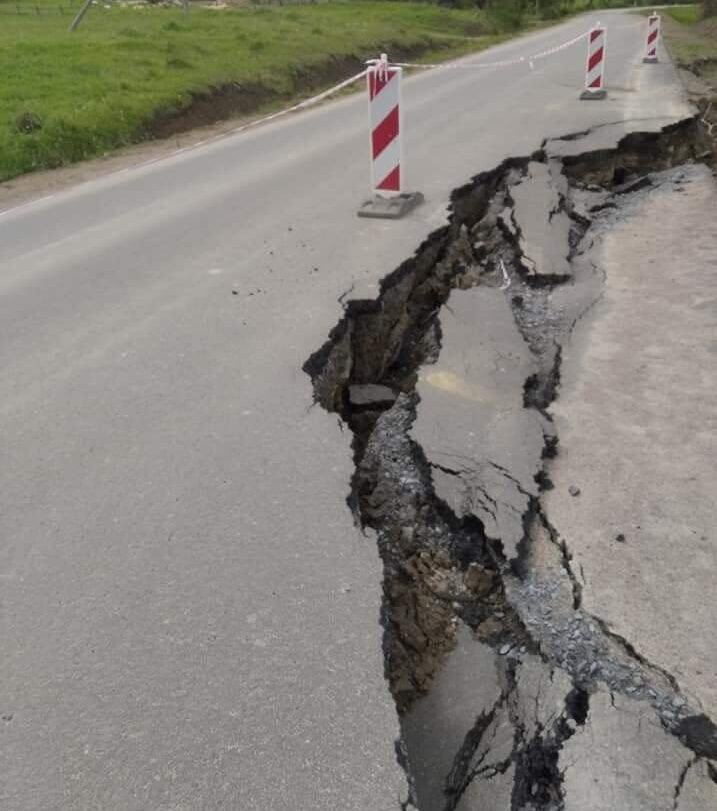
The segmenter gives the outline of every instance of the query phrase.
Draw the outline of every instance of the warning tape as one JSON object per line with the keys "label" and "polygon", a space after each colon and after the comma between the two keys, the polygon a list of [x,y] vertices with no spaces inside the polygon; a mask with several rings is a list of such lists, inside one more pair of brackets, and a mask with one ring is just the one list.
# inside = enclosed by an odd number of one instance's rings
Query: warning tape
{"label": "warning tape", "polygon": [[589,36],[591,32],[587,31],[568,41],[548,50],[529,56],[487,63],[478,63],[462,62],[427,64],[387,62],[384,56],[379,60],[373,59],[367,61],[368,68],[330,88],[308,99],[302,101],[292,106],[260,118],[252,120],[233,129],[224,135],[233,135],[272,121],[295,112],[309,108],[332,96],[363,78],[370,67],[377,64],[385,69],[389,66],[394,67],[426,69],[434,69],[438,68],[451,69],[495,68],[527,63],[532,67],[532,62],[551,56],[576,44]]}
{"label": "warning tape", "polygon": [[532,68],[532,62],[552,55],[572,46],[590,35],[588,31],[561,45],[531,56],[489,63],[472,63],[462,62],[427,64],[399,63],[390,62],[382,55],[381,59],[375,59],[367,60],[367,68],[334,86],[318,94],[289,107],[238,126],[218,136],[192,145],[178,151],[193,149],[208,142],[236,134],[272,121],[295,112],[309,108],[332,96],[366,76],[368,69],[377,63],[385,69],[389,66],[398,67],[426,69],[431,68],[482,68],[501,67],[524,63],[530,63]]}
{"label": "warning tape", "polygon": [[533,55],[517,57],[512,59],[490,62],[457,62],[424,64],[418,63],[390,62],[392,66],[405,68],[426,69],[489,69],[505,67],[528,63],[532,67],[533,62],[546,58],[573,46],[588,37],[591,32],[587,31],[572,39],[555,47]]}

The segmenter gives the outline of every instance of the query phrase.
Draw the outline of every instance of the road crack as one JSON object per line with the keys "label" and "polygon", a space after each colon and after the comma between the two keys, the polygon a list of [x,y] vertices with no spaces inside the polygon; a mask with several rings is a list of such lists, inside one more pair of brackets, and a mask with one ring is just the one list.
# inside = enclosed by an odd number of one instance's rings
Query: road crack
{"label": "road crack", "polygon": [[[526,158],[511,158],[453,192],[450,223],[429,236],[414,255],[382,280],[376,300],[342,300],[344,314],[324,345],[303,366],[313,383],[316,400],[329,412],[337,413],[352,431],[355,468],[347,501],[362,526],[374,529],[384,569],[382,617],[386,676],[400,716],[405,718],[421,698],[430,694],[465,627],[495,660],[505,684],[491,706],[465,706],[466,715],[475,719],[458,744],[449,767],[434,777],[441,787],[441,806],[423,807],[421,793],[426,790],[411,772],[415,742],[403,738],[396,750],[413,786],[409,802],[423,811],[465,811],[461,804],[473,781],[510,782],[510,809],[563,809],[564,793],[559,757],[564,744],[588,718],[590,695],[604,684],[607,690],[650,703],[666,732],[676,736],[698,756],[717,757],[716,725],[682,695],[674,676],[650,662],[599,619],[582,610],[582,583],[574,570],[569,544],[551,524],[539,496],[550,487],[550,462],[559,452],[559,440],[549,408],[559,393],[563,343],[601,295],[602,272],[587,257],[594,229],[632,194],[649,193],[650,174],[692,159],[703,147],[699,122],[692,118],[657,133],[635,133],[623,139],[615,149],[580,154],[557,161],[541,150]],[[535,492],[507,466],[490,458],[474,458],[447,451],[436,461],[411,435],[420,403],[417,387],[420,370],[438,361],[442,347],[441,313],[452,295],[480,286],[502,291],[535,366],[523,384],[522,407],[540,415],[543,440]],[[521,225],[515,215],[515,189],[531,176],[557,185],[557,205],[544,212],[546,221],[560,226],[570,274],[526,266]],[[436,476],[469,481],[477,497],[472,502],[498,523],[499,514],[516,510],[485,476],[490,469],[527,504],[521,512],[523,535],[514,558],[471,507],[459,511],[437,495]],[[546,720],[527,722],[523,681],[530,670],[561,675],[562,711]],[[555,306],[556,290],[571,283],[576,272],[597,279],[585,300],[570,308]],[[556,551],[561,578],[547,581],[535,566],[532,553],[541,534]],[[358,408],[350,388],[375,386],[393,394],[364,398]],[[498,751],[499,723],[513,730],[510,751]],[[543,697],[536,697],[536,718],[543,713]]]}

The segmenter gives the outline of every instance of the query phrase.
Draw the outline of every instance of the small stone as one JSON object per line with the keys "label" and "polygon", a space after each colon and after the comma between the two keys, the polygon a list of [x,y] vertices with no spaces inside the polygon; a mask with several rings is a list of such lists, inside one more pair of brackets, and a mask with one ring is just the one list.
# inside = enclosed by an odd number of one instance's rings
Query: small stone
{"label": "small stone", "polygon": [[621,543],[625,543],[626,541],[625,535],[623,533],[619,533],[615,538],[616,541]]}
{"label": "small stone", "polygon": [[501,623],[493,617],[489,617],[478,625],[477,632],[480,639],[489,639],[493,636],[502,632],[503,631],[503,627]]}
{"label": "small stone", "polygon": [[686,703],[686,701],[683,697],[679,696],[676,696],[672,701],[672,705],[677,708],[683,707]]}
{"label": "small stone", "polygon": [[502,657],[503,656],[507,655],[510,651],[512,646],[509,644],[505,644],[499,649],[499,653]]}
{"label": "small stone", "polygon": [[581,492],[580,488],[574,485],[571,485],[568,489],[569,494],[574,497],[575,497],[579,496]]}
{"label": "small stone", "polygon": [[470,564],[464,576],[464,584],[467,589],[479,596],[485,596],[493,590],[495,581],[495,575],[475,562]]}

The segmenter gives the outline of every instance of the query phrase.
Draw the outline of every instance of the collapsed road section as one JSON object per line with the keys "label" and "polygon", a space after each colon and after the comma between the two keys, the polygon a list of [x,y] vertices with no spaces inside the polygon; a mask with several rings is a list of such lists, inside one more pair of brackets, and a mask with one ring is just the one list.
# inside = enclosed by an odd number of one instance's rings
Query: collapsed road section
{"label": "collapsed road section", "polygon": [[[403,807],[428,811],[478,811],[482,809],[705,808],[717,798],[717,727],[715,721],[667,669],[655,663],[583,605],[584,574],[576,569],[569,543],[557,532],[543,503],[561,441],[549,408],[559,393],[563,349],[578,324],[601,298],[606,277],[598,256],[602,237],[646,195],[671,191],[692,177],[707,154],[707,139],[698,119],[687,119],[656,133],[632,133],[610,148],[582,152],[563,148],[581,136],[551,140],[530,157],[510,159],[453,192],[450,224],[432,234],[414,255],[384,280],[376,300],[351,300],[326,343],[305,364],[318,402],[352,429],[355,469],[348,501],[359,522],[375,533],[384,568],[382,617],[386,674],[402,725],[398,753],[412,790]],[[631,779],[626,790],[589,805],[586,795],[601,789],[586,767],[603,747],[623,753]],[[649,765],[629,762],[635,746],[646,753]]]}

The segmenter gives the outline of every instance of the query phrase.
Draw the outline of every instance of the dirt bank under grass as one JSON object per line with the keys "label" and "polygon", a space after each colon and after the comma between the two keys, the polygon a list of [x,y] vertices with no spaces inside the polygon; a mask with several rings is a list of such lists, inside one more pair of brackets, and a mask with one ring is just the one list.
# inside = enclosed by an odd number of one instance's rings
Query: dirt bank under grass
{"label": "dirt bank under grass", "polygon": [[[680,72],[681,77],[691,101],[695,104],[717,148],[717,19],[707,19],[694,24],[682,24],[666,16],[663,20],[663,30],[665,42]],[[717,165],[713,157],[713,168]]]}
{"label": "dirt bank under grass", "polygon": [[[255,82],[232,82],[211,87],[204,91],[191,93],[189,102],[179,109],[158,112],[148,126],[148,135],[153,138],[166,138],[191,129],[212,124],[239,116],[249,115],[284,102],[294,101],[339,82],[362,70],[365,66],[366,55],[362,54],[331,55],[330,57],[309,67],[295,69],[292,73],[290,90],[281,92],[264,84]],[[397,60],[417,59],[429,53],[438,53],[455,50],[455,40],[430,40],[407,47],[398,42],[387,43],[384,47]]]}

